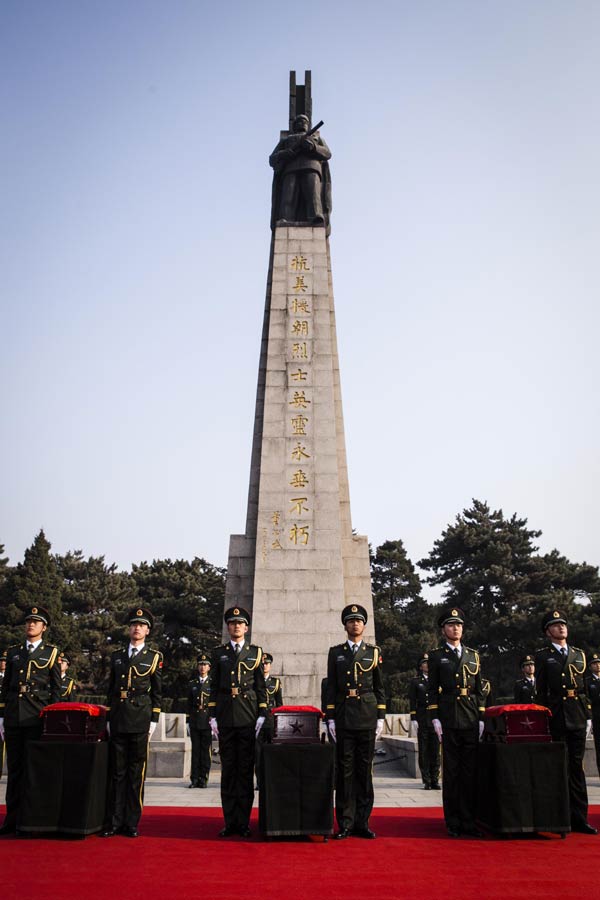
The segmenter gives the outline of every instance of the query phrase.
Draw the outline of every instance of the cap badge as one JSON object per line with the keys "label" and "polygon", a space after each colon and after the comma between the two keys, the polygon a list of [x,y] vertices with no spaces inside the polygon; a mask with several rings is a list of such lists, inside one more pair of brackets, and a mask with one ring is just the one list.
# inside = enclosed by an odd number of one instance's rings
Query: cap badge
{"label": "cap badge", "polygon": [[233,612],[235,616],[239,615],[239,611],[240,612],[238,608],[234,608]]}
{"label": "cap badge", "polygon": [[554,611],[553,614],[553,618],[558,618],[560,617],[560,613],[558,611]]}
{"label": "cap badge", "polygon": [[357,612],[358,610],[357,606],[356,605],[352,605],[351,610],[353,612]]}
{"label": "cap badge", "polygon": [[37,607],[33,607],[31,611],[33,615],[38,613],[38,609]]}
{"label": "cap badge", "polygon": [[141,616],[143,615],[143,611],[142,609],[138,609],[136,613],[137,616]]}
{"label": "cap badge", "polygon": [[458,615],[458,611],[456,609],[452,609],[451,611],[451,615],[453,616],[457,616]]}

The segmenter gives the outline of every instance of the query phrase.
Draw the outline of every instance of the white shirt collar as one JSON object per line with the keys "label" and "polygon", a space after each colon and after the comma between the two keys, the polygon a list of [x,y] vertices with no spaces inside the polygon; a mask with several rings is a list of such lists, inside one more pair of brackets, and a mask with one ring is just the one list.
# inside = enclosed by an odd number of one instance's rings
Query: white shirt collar
{"label": "white shirt collar", "polygon": [[360,647],[362,643],[362,639],[357,642],[356,643],[349,639],[348,638],[347,642],[351,650],[353,650],[354,646]]}
{"label": "white shirt collar", "polygon": [[[561,653],[562,656],[563,647],[560,645],[553,642],[552,641],[552,645]],[[568,653],[568,645],[565,645],[564,650],[565,648],[567,655]]]}
{"label": "white shirt collar", "polygon": [[[137,652],[136,655],[139,655],[140,652],[142,652],[145,646],[145,643],[141,644],[136,647],[135,648]],[[128,655],[130,659],[131,657],[133,648],[135,647],[131,644],[130,643],[128,650]]]}
{"label": "white shirt collar", "polygon": [[[240,652],[243,648],[245,643],[245,641],[243,638],[239,643],[238,645],[240,649]],[[235,653],[236,644],[237,642],[233,640],[230,640],[230,643]]]}
{"label": "white shirt collar", "polygon": [[459,643],[456,647],[451,644],[447,641],[447,645],[452,652],[457,651],[458,651],[458,653],[459,659],[462,655],[462,645]]}
{"label": "white shirt collar", "polygon": [[36,641],[32,641],[26,640],[26,646],[27,648],[32,647],[35,651],[42,642],[43,638],[41,638]]}

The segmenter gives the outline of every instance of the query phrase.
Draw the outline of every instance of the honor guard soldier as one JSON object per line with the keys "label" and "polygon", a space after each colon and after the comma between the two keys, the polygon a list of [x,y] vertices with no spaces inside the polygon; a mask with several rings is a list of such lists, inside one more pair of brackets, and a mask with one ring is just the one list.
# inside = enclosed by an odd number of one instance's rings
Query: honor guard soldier
{"label": "honor guard soldier", "polygon": [[273,709],[283,705],[281,678],[270,675],[273,657],[270,653],[263,652],[262,665],[267,695],[267,714],[264,725],[257,736],[256,749],[256,770],[257,786],[260,782],[260,771],[262,748],[263,744],[272,742],[274,730],[274,719],[271,712]]}
{"label": "honor guard soldier", "polygon": [[591,707],[593,735],[595,748],[597,768],[600,774],[600,655],[596,652],[590,656],[589,665],[590,673],[586,680],[587,693]]}
{"label": "honor guard soldier", "polygon": [[494,704],[492,686],[490,681],[483,677],[481,679],[482,693],[484,701],[484,706],[486,709]]}
{"label": "honor guard soldier", "polygon": [[64,651],[59,654],[59,663],[61,674],[61,702],[75,702],[75,692],[74,694],[75,684],[74,679],[67,675],[67,671],[71,663],[69,655]]}
{"label": "honor guard soldier", "polygon": [[348,639],[343,643],[330,648],[328,658],[327,691],[327,714],[329,734],[336,743],[336,814],[339,830],[336,838],[345,839],[351,835],[373,839],[377,835],[368,827],[374,799],[372,769],[375,742],[382,732],[386,709],[380,648],[361,639],[368,618],[366,609],[362,605],[352,604],[344,608],[341,617]]}
{"label": "honor guard soldier", "polygon": [[153,616],[148,609],[138,607],[131,610],[128,617],[130,642],[128,646],[113,653],[111,658],[107,700],[110,743],[109,785],[106,822],[102,837],[110,837],[118,833],[134,838],[138,836],[138,824],[142,814],[144,783],[149,741],[156,727],[161,712],[161,683],[163,658],[160,652],[147,646],[146,642],[154,623]]}
{"label": "honor guard soldier", "polygon": [[482,686],[479,653],[461,643],[465,618],[463,611],[457,607],[447,607],[437,620],[442,632],[442,642],[440,647],[429,652],[429,711],[432,725],[442,745],[443,771],[443,804],[445,821],[448,833],[452,838],[460,835],[481,836],[475,825],[475,805],[476,761],[478,741],[483,731],[483,715],[485,708]]}
{"label": "honor guard soldier", "polygon": [[208,655],[202,651],[197,657],[197,676],[191,680],[188,695],[188,704],[186,722],[188,735],[192,743],[190,788],[207,788],[208,780],[211,766],[212,746],[212,736],[209,719],[208,705],[211,681],[210,671],[211,663]]}
{"label": "honor guard soldier", "polygon": [[552,714],[549,724],[553,741],[561,741],[566,744],[568,763],[568,776],[572,831],[595,835],[597,830],[587,823],[588,803],[587,789],[583,763],[587,734],[591,729],[591,709],[586,692],[584,677],[586,666],[585,653],[580,649],[567,644],[568,626],[566,615],[561,611],[556,609],[543,616],[542,629],[551,643],[535,655],[535,668],[537,679],[537,703],[550,709]]}
{"label": "honor guard soldier", "polygon": [[230,638],[229,642],[213,651],[211,668],[212,672],[209,704],[211,727],[214,737],[218,738],[221,761],[221,797],[225,826],[220,833],[221,838],[235,835],[250,836],[249,822],[254,795],[253,778],[256,736],[264,724],[267,711],[267,699],[262,665],[262,649],[244,640],[250,625],[250,616],[246,610],[238,606],[227,609],[224,616]]}
{"label": "honor guard soldier", "polygon": [[534,656],[528,654],[520,660],[520,665],[523,677],[516,681],[514,687],[514,700],[515,704],[536,704],[535,663]]}
{"label": "honor guard soldier", "polygon": [[[0,657],[0,694],[2,687],[6,666],[6,659],[7,655],[5,650]],[[4,758],[4,741],[3,737],[0,737],[0,778],[3,772]]]}
{"label": "honor guard soldier", "polygon": [[24,622],[25,628],[25,642],[8,649],[6,669],[0,692],[0,736],[5,740],[7,761],[6,817],[0,831],[2,835],[16,832],[25,766],[26,747],[28,742],[40,739],[42,730],[41,711],[45,706],[60,701],[60,669],[58,663],[58,648],[47,643],[43,638],[44,633],[50,625],[50,616],[47,610],[38,606],[32,606],[27,610]]}
{"label": "honor guard soldier", "polygon": [[425,790],[440,790],[439,780],[440,766],[440,746],[439,741],[430,721],[428,712],[429,698],[428,655],[426,652],[418,662],[417,671],[417,677],[413,678],[409,685],[409,701],[411,721],[417,734],[418,748],[418,761]]}

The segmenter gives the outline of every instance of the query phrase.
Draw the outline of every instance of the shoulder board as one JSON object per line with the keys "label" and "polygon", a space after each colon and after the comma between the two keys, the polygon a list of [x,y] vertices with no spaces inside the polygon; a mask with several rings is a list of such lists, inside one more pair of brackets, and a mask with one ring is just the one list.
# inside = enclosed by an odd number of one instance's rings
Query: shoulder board
{"label": "shoulder board", "polygon": [[569,645],[571,650],[582,653],[585,652],[580,648],[576,647],[572,645]]}

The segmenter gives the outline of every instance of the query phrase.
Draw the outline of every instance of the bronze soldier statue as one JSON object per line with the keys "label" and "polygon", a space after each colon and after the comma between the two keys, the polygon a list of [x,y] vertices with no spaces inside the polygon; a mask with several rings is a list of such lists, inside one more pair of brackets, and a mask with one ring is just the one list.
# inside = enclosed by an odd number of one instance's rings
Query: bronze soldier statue
{"label": "bronze soldier statue", "polygon": [[316,225],[328,225],[331,208],[331,187],[328,163],[332,153],[316,129],[309,130],[309,118],[303,114],[295,117],[292,124],[293,131],[280,140],[269,158],[269,162],[274,171],[272,214],[272,226],[305,223]]}

